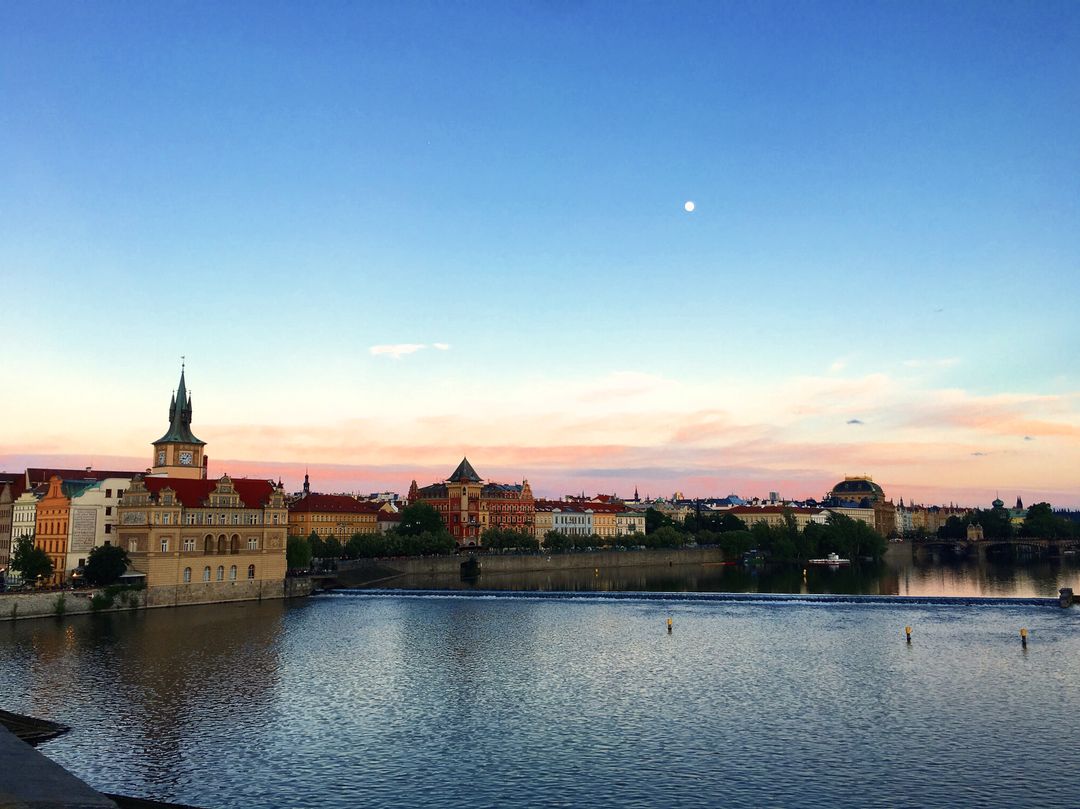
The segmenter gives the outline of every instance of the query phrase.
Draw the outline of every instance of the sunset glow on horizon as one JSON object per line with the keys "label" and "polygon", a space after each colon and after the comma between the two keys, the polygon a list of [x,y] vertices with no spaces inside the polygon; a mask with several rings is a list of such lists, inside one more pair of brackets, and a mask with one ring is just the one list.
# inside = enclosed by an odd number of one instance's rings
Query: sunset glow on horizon
{"label": "sunset glow on horizon", "polygon": [[12,2],[0,9],[0,86],[7,103],[0,141],[0,253],[8,350],[0,354],[0,472],[34,465],[146,469],[185,355],[195,434],[207,443],[211,473],[271,477],[296,491],[308,469],[317,491],[398,491],[445,478],[465,454],[487,480],[528,481],[539,496],[585,493],[819,498],[844,475],[871,474],[892,500],[980,505],[996,497],[1080,508],[1080,322],[1080,154],[1077,150],[1080,17],[1072,4],[871,4],[631,6],[616,16],[602,4],[214,5],[51,4]]}

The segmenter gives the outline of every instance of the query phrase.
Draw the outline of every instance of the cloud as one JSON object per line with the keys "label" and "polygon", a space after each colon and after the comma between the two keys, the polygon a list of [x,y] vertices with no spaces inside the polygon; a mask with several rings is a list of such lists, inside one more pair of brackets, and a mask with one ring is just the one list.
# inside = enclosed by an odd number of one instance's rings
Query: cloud
{"label": "cloud", "polygon": [[371,346],[369,351],[372,356],[378,356],[383,355],[398,359],[405,355],[413,354],[425,348],[425,344],[402,343],[400,344],[387,344]]}
{"label": "cloud", "polygon": [[987,455],[988,453],[980,451],[976,451],[978,452],[973,452],[970,454],[974,457],[983,457]]}
{"label": "cloud", "polygon": [[1027,435],[1022,439],[1025,441],[1034,441],[1035,439],[1034,437]]}
{"label": "cloud", "polygon": [[438,350],[443,351],[447,351],[451,348],[450,344],[446,343],[437,342],[432,344],[432,347]]}
{"label": "cloud", "polygon": [[856,418],[852,418],[845,422],[849,425],[862,425],[865,423],[861,420]]}

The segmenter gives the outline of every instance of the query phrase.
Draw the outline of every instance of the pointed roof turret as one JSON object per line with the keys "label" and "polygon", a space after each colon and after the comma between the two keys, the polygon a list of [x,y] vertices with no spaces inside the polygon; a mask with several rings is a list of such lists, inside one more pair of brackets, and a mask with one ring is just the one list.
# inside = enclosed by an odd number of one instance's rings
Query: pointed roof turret
{"label": "pointed roof turret", "polygon": [[447,480],[449,482],[453,482],[457,483],[464,482],[478,483],[482,480],[473,468],[467,459],[467,457],[463,457],[462,461]]}
{"label": "pointed roof turret", "polygon": [[191,399],[187,392],[183,364],[179,385],[175,395],[171,399],[169,415],[170,426],[166,434],[153,443],[179,443],[205,445],[205,443],[194,436],[191,430],[192,408]]}

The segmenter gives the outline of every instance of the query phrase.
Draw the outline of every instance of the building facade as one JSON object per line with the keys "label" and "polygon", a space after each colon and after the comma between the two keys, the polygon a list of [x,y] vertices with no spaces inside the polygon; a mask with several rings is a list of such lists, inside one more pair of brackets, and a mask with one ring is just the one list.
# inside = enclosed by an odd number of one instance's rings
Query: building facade
{"label": "building facade", "polygon": [[146,576],[146,601],[150,606],[283,597],[285,592],[287,511],[283,487],[269,480],[206,476],[205,444],[191,434],[191,406],[182,371],[179,389],[170,406],[170,428],[166,435],[154,443],[155,463],[151,475],[136,476],[120,497],[115,534],[119,545],[127,551],[132,569]]}
{"label": "building facade", "polygon": [[81,481],[81,490],[73,492],[71,497],[68,539],[65,566],[65,571],[72,572],[84,566],[91,549],[113,543],[117,536],[118,514],[119,503],[125,491],[131,484],[132,477],[115,477],[92,481]]}
{"label": "building facade", "polygon": [[335,537],[343,544],[355,534],[372,534],[379,531],[378,517],[380,510],[379,504],[364,501],[345,495],[307,494],[288,505],[288,523],[289,535],[307,537],[313,532],[324,538]]}
{"label": "building facade", "polygon": [[414,479],[411,484],[408,497],[410,503],[423,502],[432,506],[438,513],[459,547],[474,547],[482,544],[482,535],[487,530],[496,528],[533,534],[535,512],[533,495],[527,479],[520,484],[485,483],[474,470],[466,457],[445,481],[420,488]]}

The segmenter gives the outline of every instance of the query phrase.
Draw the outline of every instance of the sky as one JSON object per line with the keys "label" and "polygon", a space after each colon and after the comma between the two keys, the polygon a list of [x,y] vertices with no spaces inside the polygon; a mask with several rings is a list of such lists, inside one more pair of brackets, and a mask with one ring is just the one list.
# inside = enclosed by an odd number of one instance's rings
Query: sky
{"label": "sky", "polygon": [[96,3],[7,0],[0,5],[0,283],[6,351],[0,352],[0,470],[41,463],[146,468],[185,357],[196,435],[208,443],[211,473],[281,477],[294,490],[309,470],[315,490],[372,492],[444,479],[465,454],[485,479],[529,482],[539,496],[575,492],[820,497],[843,475],[871,474],[895,500],[983,505],[996,495],[1080,507],[1080,6],[1074,2],[728,2]]}

